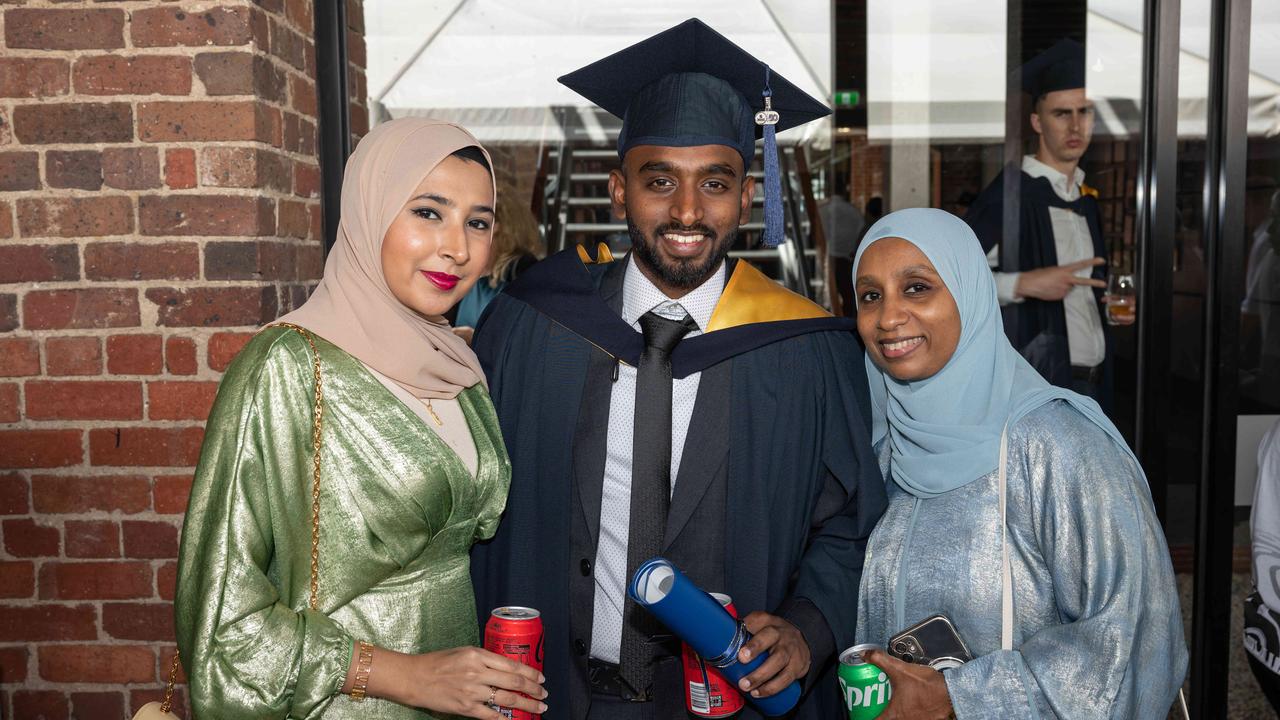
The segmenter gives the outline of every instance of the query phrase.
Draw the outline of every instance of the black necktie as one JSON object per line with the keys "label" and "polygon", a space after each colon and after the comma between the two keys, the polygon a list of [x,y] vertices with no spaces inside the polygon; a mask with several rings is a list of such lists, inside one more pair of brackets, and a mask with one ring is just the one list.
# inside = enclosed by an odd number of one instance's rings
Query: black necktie
{"label": "black necktie", "polygon": [[[670,352],[688,332],[697,329],[697,324],[687,315],[680,323],[649,312],[639,319],[646,344],[637,369],[626,579],[628,583],[640,565],[660,553],[670,500],[671,481],[672,379]],[[629,596],[625,600],[620,656],[620,675],[639,696],[648,696],[653,680],[652,661],[653,655],[649,640],[662,626],[646,611],[638,607]]]}

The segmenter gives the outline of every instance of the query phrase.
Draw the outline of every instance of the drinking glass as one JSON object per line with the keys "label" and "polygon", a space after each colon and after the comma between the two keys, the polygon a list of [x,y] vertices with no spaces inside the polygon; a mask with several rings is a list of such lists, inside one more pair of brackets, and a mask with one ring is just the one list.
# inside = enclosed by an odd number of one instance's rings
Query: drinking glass
{"label": "drinking glass", "polygon": [[1134,324],[1136,318],[1136,311],[1137,299],[1135,277],[1131,274],[1111,274],[1108,279],[1106,315],[1108,324],[1115,326]]}

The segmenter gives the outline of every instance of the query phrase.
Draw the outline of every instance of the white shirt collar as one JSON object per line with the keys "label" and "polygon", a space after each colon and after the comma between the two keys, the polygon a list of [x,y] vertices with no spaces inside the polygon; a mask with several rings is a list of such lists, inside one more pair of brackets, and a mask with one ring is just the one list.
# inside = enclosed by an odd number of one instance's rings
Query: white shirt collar
{"label": "white shirt collar", "polygon": [[623,298],[622,319],[631,325],[637,327],[640,316],[656,308],[678,305],[693,318],[700,330],[704,331],[724,290],[726,269],[724,263],[701,285],[677,300],[670,299],[650,281],[638,267],[634,257],[628,257],[623,286]]}
{"label": "white shirt collar", "polygon": [[1021,167],[1022,171],[1034,178],[1044,177],[1049,179],[1056,193],[1065,200],[1076,200],[1080,195],[1080,187],[1084,180],[1085,174],[1077,165],[1069,182],[1067,176],[1056,169],[1040,161],[1033,155],[1024,155]]}

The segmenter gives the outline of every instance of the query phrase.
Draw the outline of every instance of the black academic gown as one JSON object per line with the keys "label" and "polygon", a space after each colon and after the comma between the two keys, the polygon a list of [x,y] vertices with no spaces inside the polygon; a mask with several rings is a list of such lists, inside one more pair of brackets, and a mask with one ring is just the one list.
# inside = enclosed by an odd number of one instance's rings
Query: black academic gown
{"label": "black academic gown", "polygon": [[[869,446],[869,404],[863,357],[851,320],[831,317],[816,305],[782,288],[745,263],[737,262],[705,334],[683,341],[672,354],[673,376],[703,373],[668,518],[664,552],[688,553],[688,540],[712,523],[704,537],[722,539],[702,548],[742,617],[756,609],[777,613],[796,623],[817,653],[801,706],[791,717],[822,720],[840,716],[833,655],[854,642],[857,600],[866,541],[886,505],[884,483]],[[525,274],[491,304],[476,334],[475,349],[485,369],[514,470],[507,507],[495,539],[474,549],[472,571],[481,621],[491,608],[507,604],[533,606],[543,612],[548,720],[585,718],[590,692],[586,674],[593,582],[589,577],[598,527],[611,374],[615,361],[637,364],[644,340],[607,305],[600,288],[607,274],[617,280],[621,263],[596,264],[573,250],[548,258]],[[658,708],[683,708],[683,697],[671,698],[679,679],[655,677]],[[678,672],[678,661],[659,666],[659,674]],[[591,532],[587,558],[577,536]],[[748,705],[742,720],[761,717]],[[720,498],[720,511],[704,512]],[[682,710],[664,716],[685,718]]]}
{"label": "black academic gown", "polygon": [[[1100,211],[1096,198],[1087,192],[1074,202],[1064,201],[1055,193],[1049,178],[1035,178],[1021,171],[1020,217],[1016,267],[1000,267],[1003,272],[1019,272],[1059,265],[1049,208],[1062,207],[1083,214],[1088,224],[1096,257],[1107,257],[1100,221]],[[1072,380],[1065,311],[1062,301],[1045,301],[1028,298],[1002,307],[1005,329],[1012,345],[1052,384],[1070,388]],[[986,253],[1004,240],[1004,175],[1000,174],[979,196],[970,207],[964,219],[973,229]],[[1106,265],[1093,268],[1092,278],[1106,279]],[[1094,292],[1101,315],[1103,290],[1095,288]],[[1106,359],[1110,360],[1111,344],[1108,338]]]}

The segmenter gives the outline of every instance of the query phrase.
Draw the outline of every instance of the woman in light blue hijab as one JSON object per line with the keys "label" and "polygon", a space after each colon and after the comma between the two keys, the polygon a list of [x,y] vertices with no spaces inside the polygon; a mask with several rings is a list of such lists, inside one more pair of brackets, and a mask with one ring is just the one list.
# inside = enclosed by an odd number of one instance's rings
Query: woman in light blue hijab
{"label": "woman in light blue hijab", "polygon": [[[859,332],[865,344],[873,411],[873,437],[888,484],[890,505],[869,542],[859,602],[858,642],[886,646],[892,636],[937,613],[949,618],[974,659],[944,672],[877,653],[870,659],[888,673],[894,697],[882,718],[1165,718],[1186,673],[1187,656],[1170,558],[1141,467],[1116,429],[1092,400],[1045,382],[1004,337],[994,282],[977,238],[964,222],[941,210],[914,209],[889,214],[870,229],[854,261]],[[1005,430],[1006,490],[998,473]]]}

